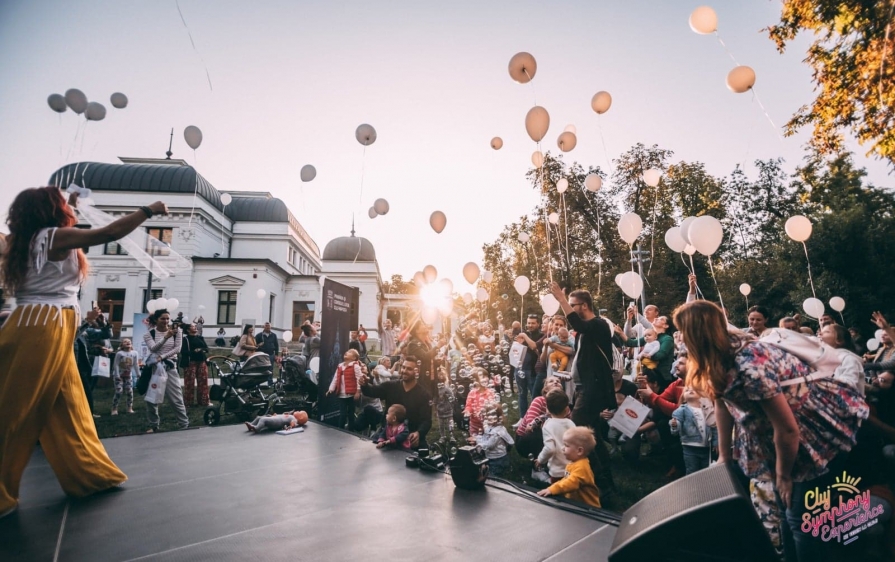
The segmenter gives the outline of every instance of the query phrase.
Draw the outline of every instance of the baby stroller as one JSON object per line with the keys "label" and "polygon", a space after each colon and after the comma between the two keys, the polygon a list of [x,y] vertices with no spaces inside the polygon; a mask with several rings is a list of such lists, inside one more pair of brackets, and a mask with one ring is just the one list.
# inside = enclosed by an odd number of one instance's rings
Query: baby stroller
{"label": "baby stroller", "polygon": [[281,378],[284,390],[298,393],[296,408],[307,412],[312,418],[316,413],[316,405],[318,393],[316,374],[308,370],[306,357],[301,355],[294,355],[286,358],[283,362],[283,370]]}
{"label": "baby stroller", "polygon": [[205,410],[203,418],[206,424],[213,426],[219,423],[222,414],[233,414],[242,422],[251,420],[257,416],[269,413],[272,403],[277,401],[277,393],[268,387],[267,382],[272,375],[272,368],[269,356],[264,353],[254,353],[242,363],[225,359],[230,368],[230,373],[221,375],[221,384],[212,385],[209,392],[211,399],[219,404],[210,406]]}

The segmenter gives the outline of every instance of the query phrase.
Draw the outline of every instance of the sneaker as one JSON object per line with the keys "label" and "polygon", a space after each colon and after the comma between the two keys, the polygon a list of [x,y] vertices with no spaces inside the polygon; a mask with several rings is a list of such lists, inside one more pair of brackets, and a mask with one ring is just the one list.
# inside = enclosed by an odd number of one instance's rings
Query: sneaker
{"label": "sneaker", "polygon": [[550,478],[547,472],[533,469],[531,474],[531,478],[536,481],[545,483],[550,485]]}
{"label": "sneaker", "polygon": [[117,409],[113,409],[111,412],[112,417],[113,416],[117,416],[118,414],[118,413]]}
{"label": "sneaker", "polygon": [[130,407],[127,411],[128,414],[133,414],[135,413],[133,409],[131,408]]}
{"label": "sneaker", "polygon": [[152,428],[151,428],[145,432],[147,433],[145,434],[152,434],[156,432],[156,430]]}
{"label": "sneaker", "polygon": [[520,424],[521,424],[523,420],[520,419],[514,424],[512,426],[513,429],[517,429]]}
{"label": "sneaker", "polygon": [[98,414],[93,414],[93,418],[95,418],[96,419],[102,417]]}

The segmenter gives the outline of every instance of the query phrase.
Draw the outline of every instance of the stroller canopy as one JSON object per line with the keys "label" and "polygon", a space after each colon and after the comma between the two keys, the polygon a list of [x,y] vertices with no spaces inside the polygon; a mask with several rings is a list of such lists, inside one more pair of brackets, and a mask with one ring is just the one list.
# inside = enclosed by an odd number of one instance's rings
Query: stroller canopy
{"label": "stroller canopy", "polygon": [[260,352],[256,352],[246,359],[240,368],[240,372],[245,374],[248,373],[268,372],[272,368],[270,358],[267,354]]}

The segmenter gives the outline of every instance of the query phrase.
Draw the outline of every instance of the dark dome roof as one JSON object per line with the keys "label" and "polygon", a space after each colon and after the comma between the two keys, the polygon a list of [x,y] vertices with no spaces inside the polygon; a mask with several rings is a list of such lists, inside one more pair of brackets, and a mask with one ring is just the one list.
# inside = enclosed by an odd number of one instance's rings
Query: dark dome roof
{"label": "dark dome roof", "polygon": [[376,260],[375,250],[371,242],[365,238],[352,236],[347,236],[334,239],[326,245],[323,254],[322,259],[332,261],[350,261],[371,262]]}
{"label": "dark dome roof", "polygon": [[248,197],[235,196],[226,211],[227,216],[236,221],[261,222],[289,222],[290,214],[284,202],[276,198]]}
{"label": "dark dome roof", "polygon": [[72,182],[93,190],[108,191],[133,191],[179,193],[193,193],[198,186],[198,194],[219,210],[223,210],[219,192],[191,166],[143,164],[109,164],[93,162],[81,162],[63,166],[52,175],[49,182],[64,189]]}

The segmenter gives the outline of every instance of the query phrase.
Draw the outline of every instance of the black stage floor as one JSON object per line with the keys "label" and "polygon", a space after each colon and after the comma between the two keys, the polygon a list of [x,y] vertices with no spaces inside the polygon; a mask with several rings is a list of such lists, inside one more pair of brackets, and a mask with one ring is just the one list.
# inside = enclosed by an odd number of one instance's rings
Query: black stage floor
{"label": "black stage floor", "polygon": [[304,433],[288,436],[247,433],[242,425],[108,439],[103,442],[111,457],[130,477],[120,490],[81,500],[67,500],[40,451],[36,452],[23,478],[18,511],[0,520],[0,561],[238,560],[261,559],[268,561],[329,560],[440,560],[553,561],[606,560],[617,527],[492,488],[476,492],[456,489],[449,476],[404,467],[405,453],[377,451],[367,440],[312,422]]}

